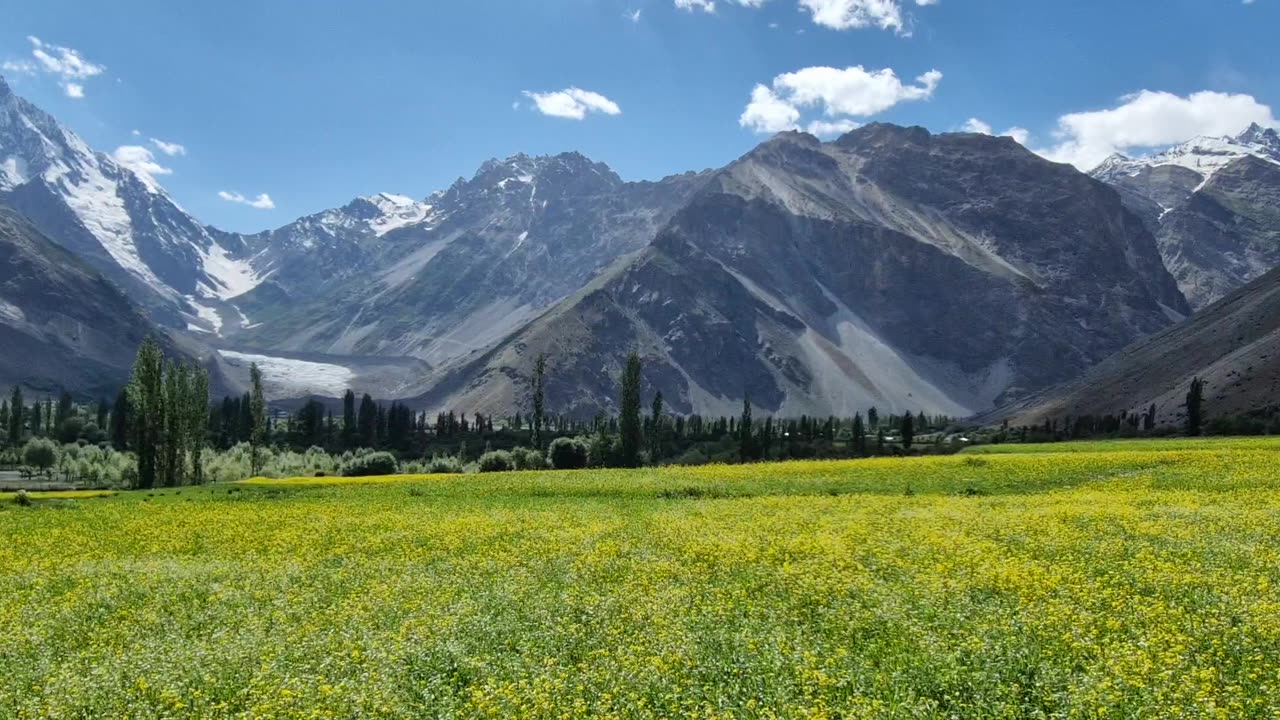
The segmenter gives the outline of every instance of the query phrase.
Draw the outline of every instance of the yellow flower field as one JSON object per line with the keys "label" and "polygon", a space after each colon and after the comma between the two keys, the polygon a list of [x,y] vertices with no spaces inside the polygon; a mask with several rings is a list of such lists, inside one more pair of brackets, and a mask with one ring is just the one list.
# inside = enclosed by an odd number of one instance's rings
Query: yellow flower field
{"label": "yellow flower field", "polygon": [[1018,448],[941,457],[720,467],[380,479],[263,481],[0,506],[0,718],[843,717],[904,718],[1199,718],[1280,717],[1280,442],[1233,440]]}

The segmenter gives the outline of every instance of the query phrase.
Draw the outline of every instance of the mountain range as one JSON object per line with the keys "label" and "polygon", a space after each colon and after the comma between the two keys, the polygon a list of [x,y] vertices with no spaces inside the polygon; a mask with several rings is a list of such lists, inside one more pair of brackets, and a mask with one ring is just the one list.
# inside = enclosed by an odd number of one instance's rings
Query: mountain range
{"label": "mountain range", "polygon": [[[1234,138],[1199,139],[1148,158],[1112,158],[1090,174],[1045,160],[1008,138],[870,124],[829,143],[803,133],[782,133],[725,167],[646,182],[625,182],[607,166],[575,153],[488,161],[469,178],[422,199],[380,192],[258,234],[234,234],[203,225],[182,210],[155,180],[93,150],[50,116],[17,96],[0,79],[0,203],[25,217],[24,236],[36,230],[124,292],[127,306],[97,303],[122,318],[144,313],[176,346],[219,370],[231,390],[241,387],[250,361],[266,366],[271,397],[336,396],[348,388],[424,408],[503,413],[525,408],[534,357],[548,354],[548,409],[583,416],[612,411],[620,365],[632,349],[644,356],[646,391],[661,391],[677,413],[736,413],[746,396],[764,413],[847,414],[872,406],[961,416],[982,412],[1070,380],[1139,339],[1165,329],[1277,264],[1274,210],[1280,186],[1280,141],[1273,130],[1254,127]],[[134,338],[121,334],[117,356],[131,355]],[[64,385],[82,391],[81,380],[67,374]]]}
{"label": "mountain range", "polygon": [[1275,130],[1253,125],[1235,137],[1199,137],[1149,157],[1135,159],[1113,154],[1090,174],[1112,185],[1155,235],[1164,260],[1191,305],[1199,310],[1280,264],[1280,137]]}

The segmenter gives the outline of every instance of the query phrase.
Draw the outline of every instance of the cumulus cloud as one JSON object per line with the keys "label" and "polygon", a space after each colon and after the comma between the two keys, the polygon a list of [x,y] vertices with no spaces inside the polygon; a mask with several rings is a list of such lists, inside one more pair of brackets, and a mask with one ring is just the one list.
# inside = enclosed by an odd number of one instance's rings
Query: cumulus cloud
{"label": "cumulus cloud", "polygon": [[57,76],[61,86],[68,97],[79,99],[84,97],[84,81],[99,75],[105,71],[105,67],[88,61],[77,51],[71,48],[47,43],[34,36],[28,36],[28,40],[31,44],[34,61],[26,60],[8,60],[2,66],[5,71],[24,74],[33,74],[40,72]]}
{"label": "cumulus cloud", "polygon": [[641,21],[642,15],[642,9],[636,9],[636,10],[625,13],[624,17],[631,21],[633,23],[637,23]]}
{"label": "cumulus cloud", "polygon": [[1058,144],[1036,151],[1053,161],[1071,163],[1082,169],[1091,169],[1112,153],[1157,148],[1178,143],[1199,135],[1231,135],[1239,132],[1251,123],[1274,127],[1279,124],[1270,107],[1260,102],[1250,95],[1203,91],[1181,96],[1172,93],[1143,90],[1119,99],[1119,105],[1107,109],[1066,114],[1059,118],[1054,134]]}
{"label": "cumulus cloud", "polygon": [[854,117],[867,117],[884,111],[901,102],[925,100],[931,97],[942,78],[942,72],[931,70],[917,77],[914,84],[904,84],[890,68],[868,71],[859,65],[841,69],[821,65],[779,75],[773,79],[771,86],[760,84],[753,89],[751,100],[739,119],[740,125],[760,133],[771,133],[796,127],[804,110],[818,110],[826,119],[819,124],[810,123],[810,127],[827,131],[851,126]]}
{"label": "cumulus cloud", "polygon": [[[905,34],[907,30],[902,4],[896,0],[799,0],[800,7],[809,12],[814,23],[834,30],[843,30],[873,27]],[[936,0],[915,0],[915,5],[924,6],[936,4]]]}
{"label": "cumulus cloud", "polygon": [[153,145],[163,153],[169,156],[186,155],[186,149],[184,145],[172,142],[167,142],[153,137],[149,139]]}
{"label": "cumulus cloud", "polygon": [[148,179],[153,180],[155,176],[173,174],[171,169],[160,164],[148,148],[138,145],[121,145],[112,154],[113,159],[119,164]]}
{"label": "cumulus cloud", "polygon": [[675,7],[687,11],[700,11],[708,13],[715,13],[715,4],[714,0],[674,0]]}
{"label": "cumulus cloud", "polygon": [[228,191],[218,191],[218,197],[226,201],[246,205],[253,208],[268,210],[275,208],[275,204],[269,195],[265,193],[261,193],[255,198],[249,198],[238,192]]}
{"label": "cumulus cloud", "polygon": [[622,111],[617,104],[602,94],[571,87],[564,90],[544,93],[525,91],[523,94],[534,102],[536,109],[543,114],[548,116],[578,120],[584,119],[588,113],[600,113],[608,115],[619,115]]}
{"label": "cumulus cloud", "polygon": [[967,132],[991,135],[1005,136],[1013,138],[1018,144],[1026,145],[1031,135],[1027,129],[1016,126],[1011,127],[1000,133],[995,133],[991,125],[977,118],[969,118],[960,128],[962,131]]}

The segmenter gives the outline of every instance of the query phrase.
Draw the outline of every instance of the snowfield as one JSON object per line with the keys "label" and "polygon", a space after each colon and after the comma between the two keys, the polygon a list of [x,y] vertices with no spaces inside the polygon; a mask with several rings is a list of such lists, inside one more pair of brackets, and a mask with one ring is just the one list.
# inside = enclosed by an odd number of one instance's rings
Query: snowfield
{"label": "snowfield", "polygon": [[356,373],[345,366],[225,350],[218,350],[219,354],[233,366],[247,369],[251,363],[256,363],[263,375],[264,391],[268,399],[291,398],[313,395],[341,397],[354,381]]}

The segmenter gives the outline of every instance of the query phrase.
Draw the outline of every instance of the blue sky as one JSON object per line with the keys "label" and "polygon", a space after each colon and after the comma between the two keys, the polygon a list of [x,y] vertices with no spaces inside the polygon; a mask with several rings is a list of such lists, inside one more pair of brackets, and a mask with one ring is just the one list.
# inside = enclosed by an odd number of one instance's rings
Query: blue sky
{"label": "blue sky", "polygon": [[[95,147],[144,164],[181,204],[203,221],[228,229],[259,230],[381,190],[423,197],[492,157],[577,150],[609,164],[626,179],[646,179],[728,163],[780,127],[823,121],[835,127],[880,120],[950,131],[975,118],[998,133],[1011,129],[1027,145],[1057,159],[1086,165],[1106,150],[1137,152],[1204,133],[1235,132],[1252,121],[1273,124],[1280,99],[1280,52],[1275,51],[1280,0],[1186,0],[1039,2],[1020,0],[720,0],[656,0],[471,0],[467,2],[161,2],[118,0],[108,3],[0,0],[0,60],[13,89],[51,112]],[[251,200],[266,192],[275,206],[266,210],[220,198],[219,192]],[[543,93],[545,108],[582,119],[543,115],[529,93]],[[150,138],[181,145],[186,154],[165,154]],[[600,95],[556,95],[573,87]]]}

